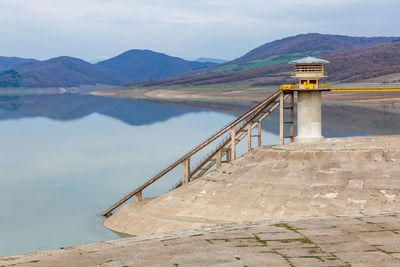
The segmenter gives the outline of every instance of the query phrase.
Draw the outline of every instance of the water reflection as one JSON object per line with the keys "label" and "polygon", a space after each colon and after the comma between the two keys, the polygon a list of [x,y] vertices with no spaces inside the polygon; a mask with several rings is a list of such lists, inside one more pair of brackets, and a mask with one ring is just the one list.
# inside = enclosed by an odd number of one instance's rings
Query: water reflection
{"label": "water reflection", "polygon": [[[96,215],[122,196],[144,182],[207,137],[235,118],[235,115],[205,110],[83,95],[70,95],[50,96],[0,97],[0,252],[0,256],[116,238],[117,236],[103,228],[102,223]],[[325,137],[340,136],[386,134],[400,133],[400,117],[394,114],[357,107],[323,106],[323,130]],[[271,132],[263,131],[263,144],[275,144],[279,142],[278,133],[278,112],[266,120],[263,127]],[[143,192],[145,197],[167,191],[180,175],[180,169],[158,182],[148,191]],[[200,107],[207,109],[207,105]]]}
{"label": "water reflection", "polygon": [[43,117],[65,121],[69,120],[80,119],[94,113],[105,115],[122,121],[131,125],[144,125],[167,120],[167,119],[190,112],[198,112],[201,110],[190,108],[184,108],[150,103],[142,101],[132,101],[128,100],[107,98],[89,95],[74,95],[54,95],[32,96],[0,96],[0,119],[13,119],[27,117]]}
{"label": "water reflection", "polygon": [[[400,115],[396,113],[359,106],[331,105],[322,105],[322,133],[324,137],[347,137],[356,136],[379,135],[387,135],[400,134]],[[279,134],[279,112],[274,112],[271,116],[266,119],[263,124],[263,128],[275,134]],[[295,136],[296,134],[296,126],[295,128]]]}
{"label": "water reflection", "polygon": [[[232,115],[203,110],[160,105],[143,102],[129,101],[88,96],[44,96],[1,99],[0,144],[0,204],[0,256],[117,238],[117,236],[103,228],[102,222],[96,215],[123,195],[142,183],[185,153],[201,140],[211,135],[219,128],[234,119]],[[181,175],[177,172],[157,183],[149,190],[144,192],[145,197],[167,191]],[[278,139],[276,135],[264,132],[264,143],[276,143]]]}
{"label": "water reflection", "polygon": [[[94,113],[102,114],[119,120],[131,125],[144,125],[164,121],[173,117],[182,115],[189,112],[200,112],[206,110],[218,111],[238,116],[250,106],[213,103],[212,107],[208,104],[204,104],[197,102],[192,105],[187,103],[180,107],[176,104],[172,105],[158,104],[141,101],[134,101],[118,99],[113,99],[89,95],[44,95],[42,96],[0,96],[0,120],[13,119],[28,117],[44,117],[63,121],[68,120],[79,119]],[[323,136],[328,137],[343,137],[347,136],[395,134],[400,133],[400,116],[395,113],[359,106],[327,105],[323,105]],[[279,135],[279,115],[277,110],[264,122],[263,129]],[[196,106],[196,108],[191,108],[187,106]]]}

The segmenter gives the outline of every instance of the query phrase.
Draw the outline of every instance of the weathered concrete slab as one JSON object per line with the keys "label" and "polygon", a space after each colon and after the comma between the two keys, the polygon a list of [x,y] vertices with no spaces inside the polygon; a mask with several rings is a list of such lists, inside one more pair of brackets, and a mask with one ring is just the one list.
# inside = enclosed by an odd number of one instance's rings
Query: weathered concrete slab
{"label": "weathered concrete slab", "polygon": [[[294,217],[339,214],[351,214],[363,212],[371,213],[375,212],[400,210],[400,136],[380,136],[381,137],[333,138],[314,143],[294,143],[282,146],[266,147],[254,149],[240,158],[201,178],[164,195],[141,202],[134,202],[124,207],[105,221],[105,226],[115,231],[136,236],[217,225],[222,223]],[[376,230],[372,225],[366,225],[367,229]],[[392,225],[391,221],[381,223]]]}
{"label": "weathered concrete slab", "polygon": [[[181,266],[309,266],[400,266],[400,235],[397,231],[398,227],[394,228],[385,222],[390,222],[396,226],[400,225],[400,212],[391,212],[371,215],[359,214],[348,216],[336,216],[289,219],[227,224],[195,230],[186,230],[164,234],[160,234],[95,243],[23,255],[18,255],[0,258],[0,266]],[[374,224],[379,225],[379,229],[368,228]]]}

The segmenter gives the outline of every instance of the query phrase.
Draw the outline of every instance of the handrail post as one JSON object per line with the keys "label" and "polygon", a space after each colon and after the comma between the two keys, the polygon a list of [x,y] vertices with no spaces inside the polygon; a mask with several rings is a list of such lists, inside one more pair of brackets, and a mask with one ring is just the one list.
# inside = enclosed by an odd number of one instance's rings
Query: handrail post
{"label": "handrail post", "polygon": [[190,157],[189,157],[183,161],[182,164],[182,184],[184,184],[189,183],[190,177]]}
{"label": "handrail post", "polygon": [[235,160],[236,158],[236,129],[234,125],[231,130],[231,156],[230,160]]}
{"label": "handrail post", "polygon": [[248,124],[248,134],[247,132],[248,136],[248,150],[249,152],[252,148],[252,137],[251,135],[252,131],[251,124]]}
{"label": "handrail post", "polygon": [[142,201],[142,191],[140,191],[135,195],[136,197],[136,201]]}
{"label": "handrail post", "polygon": [[231,150],[229,147],[226,152],[226,161],[229,162],[231,161]]}
{"label": "handrail post", "polygon": [[280,144],[283,145],[284,143],[284,93],[282,92],[280,96]]}
{"label": "handrail post", "polygon": [[216,154],[216,170],[217,170],[221,167],[222,157],[222,151],[220,148]]}
{"label": "handrail post", "polygon": [[259,122],[257,123],[258,137],[258,147],[261,147],[261,129],[262,131],[261,126],[261,122]]}

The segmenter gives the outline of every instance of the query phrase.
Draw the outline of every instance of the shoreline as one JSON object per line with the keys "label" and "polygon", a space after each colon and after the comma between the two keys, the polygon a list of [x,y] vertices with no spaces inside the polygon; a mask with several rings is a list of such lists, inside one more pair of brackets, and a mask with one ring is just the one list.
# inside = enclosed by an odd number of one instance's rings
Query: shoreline
{"label": "shoreline", "polygon": [[[278,89],[266,88],[215,88],[211,87],[206,89],[194,87],[182,88],[167,88],[163,89],[157,88],[129,88],[119,88],[107,89],[90,92],[91,95],[113,98],[136,100],[142,100],[156,103],[167,104],[186,107],[194,107],[211,110],[232,112],[236,113],[241,112],[258,103]],[[323,105],[335,105],[358,106],[387,112],[400,113],[400,92],[323,92],[322,97]]]}

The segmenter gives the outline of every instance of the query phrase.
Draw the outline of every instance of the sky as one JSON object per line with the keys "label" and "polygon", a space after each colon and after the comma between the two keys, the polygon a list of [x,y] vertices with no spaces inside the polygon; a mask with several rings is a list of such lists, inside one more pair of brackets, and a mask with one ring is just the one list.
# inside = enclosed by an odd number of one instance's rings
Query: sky
{"label": "sky", "polygon": [[303,33],[314,32],[355,36],[400,36],[399,0],[177,0],[0,0],[0,56],[16,56],[43,60],[61,55],[77,57],[93,62],[112,57],[131,49],[148,49],[191,60],[200,57],[207,57],[223,59],[234,59],[267,42]]}

